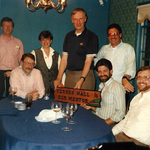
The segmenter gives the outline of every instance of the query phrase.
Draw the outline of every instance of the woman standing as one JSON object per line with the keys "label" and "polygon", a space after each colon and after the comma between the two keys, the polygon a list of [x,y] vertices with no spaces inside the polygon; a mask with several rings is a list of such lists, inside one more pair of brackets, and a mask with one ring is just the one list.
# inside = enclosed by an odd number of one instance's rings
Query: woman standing
{"label": "woman standing", "polygon": [[35,68],[39,69],[41,71],[43,78],[45,89],[45,91],[51,94],[55,93],[54,92],[54,86],[53,82],[56,78],[58,73],[60,61],[61,61],[61,58],[58,52],[54,51],[55,50],[51,47],[50,46],[52,42],[53,38],[53,36],[50,31],[42,31],[39,36],[38,38],[42,46],[40,49],[33,50],[31,53],[35,56],[36,64]]}

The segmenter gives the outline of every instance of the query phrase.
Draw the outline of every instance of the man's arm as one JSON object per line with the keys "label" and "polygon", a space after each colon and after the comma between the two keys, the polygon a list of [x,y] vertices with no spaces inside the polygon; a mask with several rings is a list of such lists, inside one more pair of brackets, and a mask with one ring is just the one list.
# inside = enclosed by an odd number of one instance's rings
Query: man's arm
{"label": "man's arm", "polygon": [[33,81],[36,82],[36,89],[33,91],[32,92],[33,100],[37,100],[38,98],[42,98],[45,93],[45,89],[43,80],[41,72],[38,70],[38,72],[36,72],[34,76],[36,76],[35,80]]}
{"label": "man's arm", "polygon": [[129,75],[125,74],[122,79],[122,84],[127,92],[134,92],[134,88],[129,81],[129,79],[132,77]]}
{"label": "man's arm", "polygon": [[95,56],[87,56],[85,61],[83,71],[82,70],[82,75],[80,76],[84,77],[84,78],[80,78],[76,84],[74,88],[80,89],[81,88],[84,81],[84,79],[85,78],[86,78],[87,75],[90,69],[91,64],[94,57]]}
{"label": "man's arm", "polygon": [[63,54],[62,57],[60,64],[59,70],[57,78],[54,82],[54,84],[55,90],[57,87],[61,82],[62,81],[62,77],[67,66],[67,62],[68,56],[67,54]]}
{"label": "man's arm", "polygon": [[[127,49],[127,57],[128,55],[126,62],[126,69],[124,75],[122,79],[122,84],[124,87],[126,91],[130,92],[134,92],[134,87],[129,83],[131,82],[127,81],[135,77],[136,69],[136,64],[135,55],[135,51],[133,47],[132,46],[128,46]],[[126,77],[128,78],[123,78]]]}

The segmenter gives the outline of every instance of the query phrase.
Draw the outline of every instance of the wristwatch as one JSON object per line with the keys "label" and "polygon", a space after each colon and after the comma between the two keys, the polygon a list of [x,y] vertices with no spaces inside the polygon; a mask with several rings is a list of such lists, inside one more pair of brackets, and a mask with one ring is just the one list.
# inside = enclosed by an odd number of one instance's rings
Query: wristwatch
{"label": "wristwatch", "polygon": [[125,76],[123,76],[122,80],[124,78],[128,80],[129,82],[129,79]]}

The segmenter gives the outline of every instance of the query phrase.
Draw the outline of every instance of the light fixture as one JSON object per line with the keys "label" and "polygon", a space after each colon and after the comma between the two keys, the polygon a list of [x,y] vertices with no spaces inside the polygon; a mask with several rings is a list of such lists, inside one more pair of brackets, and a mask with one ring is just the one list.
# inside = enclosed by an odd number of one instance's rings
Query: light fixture
{"label": "light fixture", "polygon": [[[100,5],[103,6],[104,6],[104,4],[103,0],[99,0]],[[106,1],[107,1],[108,0],[106,0]]]}
{"label": "light fixture", "polygon": [[[40,8],[40,7],[44,9],[45,13],[47,9],[53,8],[58,12],[60,13],[64,11],[64,6],[65,8],[66,2],[68,0],[58,0],[58,4],[56,6],[54,2],[51,1],[53,0],[25,0],[26,5],[27,3],[27,7],[30,11],[34,11],[39,8]],[[32,8],[30,8],[31,5]]]}

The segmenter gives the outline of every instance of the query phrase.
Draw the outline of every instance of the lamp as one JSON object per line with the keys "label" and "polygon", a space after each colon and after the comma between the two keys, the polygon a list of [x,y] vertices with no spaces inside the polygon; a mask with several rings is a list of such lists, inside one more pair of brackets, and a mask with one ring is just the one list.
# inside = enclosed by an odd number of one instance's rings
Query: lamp
{"label": "lamp", "polygon": [[[46,13],[46,10],[50,8],[54,8],[56,11],[60,13],[64,11],[64,6],[65,8],[66,2],[68,0],[58,0],[58,4],[57,5],[53,4],[55,3],[51,1],[53,0],[37,0],[39,1],[35,0],[25,0],[25,2],[27,5],[28,10],[33,11],[34,11],[39,8],[42,7]],[[34,8],[30,8],[30,6],[32,7]]]}

